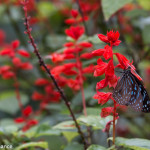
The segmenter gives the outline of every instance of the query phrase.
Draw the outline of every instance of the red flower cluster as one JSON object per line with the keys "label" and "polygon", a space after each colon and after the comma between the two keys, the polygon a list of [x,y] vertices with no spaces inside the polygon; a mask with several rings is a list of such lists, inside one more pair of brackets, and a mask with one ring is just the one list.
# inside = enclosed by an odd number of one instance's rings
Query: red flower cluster
{"label": "red flower cluster", "polygon": [[35,85],[42,88],[43,89],[44,87],[44,95],[42,92],[42,94],[36,91],[32,94],[32,99],[36,101],[40,101],[40,110],[46,109],[44,108],[50,103],[58,103],[60,100],[60,96],[59,92],[55,90],[52,84],[49,80],[42,78],[40,78],[35,81]]}
{"label": "red flower cluster", "polygon": [[72,17],[68,19],[65,20],[65,23],[71,25],[75,25],[80,23],[84,21],[87,21],[88,20],[88,16],[84,16],[84,18],[83,18],[80,16],[78,11],[74,9],[71,10],[71,15]]}
{"label": "red flower cluster", "polygon": [[22,116],[15,119],[14,121],[19,124],[21,123],[25,124],[24,125],[22,129],[22,131],[26,131],[32,127],[33,126],[38,124],[38,121],[36,119],[32,119],[31,115],[33,114],[33,111],[31,106],[27,106],[27,107],[23,109]]}
{"label": "red flower cluster", "polygon": [[[97,65],[95,67],[94,76],[100,76],[104,74],[105,74],[105,79],[104,79],[97,83],[96,87],[97,91],[97,94],[94,95],[94,99],[98,99],[98,103],[102,105],[106,103],[110,99],[115,100],[110,96],[112,95],[109,91],[108,93],[100,92],[97,90],[104,88],[108,85],[111,87],[115,88],[118,79],[114,72],[114,69],[118,67],[124,69],[125,69],[129,66],[130,66],[134,69],[135,69],[134,67],[127,58],[119,53],[113,53],[113,46],[117,46],[119,45],[121,41],[119,39],[119,32],[109,31],[111,32],[107,32],[107,36],[100,34],[98,34],[99,39],[106,43],[109,43],[109,45],[107,45],[102,49],[95,50],[91,53],[95,56],[103,56],[105,60],[109,60],[108,63],[104,62],[100,57],[97,61]],[[103,108],[101,113],[101,117],[105,117],[111,114],[112,113],[114,114],[115,112],[113,107],[106,107],[108,108]],[[113,56],[114,54],[117,58],[119,62],[119,64],[115,66],[114,67],[113,60]],[[119,106],[118,104],[117,106]],[[115,115],[117,115],[116,113]]]}

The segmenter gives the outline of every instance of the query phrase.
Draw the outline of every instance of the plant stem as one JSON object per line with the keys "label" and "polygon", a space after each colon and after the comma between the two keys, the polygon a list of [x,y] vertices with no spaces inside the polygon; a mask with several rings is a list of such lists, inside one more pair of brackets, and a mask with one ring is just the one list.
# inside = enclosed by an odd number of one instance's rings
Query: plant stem
{"label": "plant stem", "polygon": [[79,74],[79,81],[81,92],[82,98],[82,102],[83,108],[84,116],[87,116],[86,105],[85,97],[84,93],[83,82],[82,69],[82,64],[80,60],[78,52],[76,52],[76,58],[77,66]]}
{"label": "plant stem", "polygon": [[76,2],[79,8],[79,11],[81,15],[83,22],[83,24],[85,29],[86,35],[90,35],[88,34],[88,30],[84,19],[84,15],[80,5],[79,0],[76,0]]}
{"label": "plant stem", "polygon": [[115,145],[115,126],[116,114],[116,102],[114,100],[114,107],[113,120],[113,145]]}
{"label": "plant stem", "polygon": [[65,104],[67,107],[69,111],[74,122],[79,134],[80,134],[81,137],[84,145],[84,149],[86,150],[87,148],[87,144],[82,131],[81,130],[81,129],[72,110],[66,96],[65,95],[62,90],[59,86],[55,78],[51,73],[50,69],[48,68],[47,67],[43,59],[40,54],[38,49],[31,34],[31,30],[29,25],[28,18],[27,14],[26,1],[25,1],[23,9],[24,9],[25,16],[25,20],[26,32],[30,40],[30,42],[34,49],[34,53],[35,53],[39,61],[40,66],[43,66],[49,77],[52,79],[53,83],[57,89],[65,103]]}

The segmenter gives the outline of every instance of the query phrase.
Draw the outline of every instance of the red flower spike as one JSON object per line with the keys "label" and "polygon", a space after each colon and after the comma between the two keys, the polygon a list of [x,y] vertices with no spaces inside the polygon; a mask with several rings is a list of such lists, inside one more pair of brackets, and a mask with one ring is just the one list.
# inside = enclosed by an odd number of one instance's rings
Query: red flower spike
{"label": "red flower spike", "polygon": [[65,30],[65,33],[69,36],[73,38],[74,40],[78,40],[84,32],[84,28],[80,26],[76,26],[76,27],[71,26],[70,28]]}
{"label": "red flower spike", "polygon": [[112,113],[113,113],[114,109],[113,107],[105,107],[107,108],[102,108],[101,115],[102,118],[104,118],[108,116]]}
{"label": "red flower spike", "polygon": [[114,74],[114,69],[113,60],[111,59],[108,64],[106,68],[105,74],[108,76],[113,76]]}
{"label": "red flower spike", "polygon": [[29,58],[30,56],[30,54],[26,51],[21,49],[17,51],[18,53],[19,54],[24,57],[25,57]]}
{"label": "red flower spike", "polygon": [[106,92],[101,92],[97,91],[97,95],[96,93],[93,98],[96,99],[98,99],[98,104],[104,105],[103,104],[107,103],[107,102],[111,97],[112,93],[111,92],[105,93]]}
{"label": "red flower spike", "polygon": [[18,48],[20,44],[19,40],[16,40],[12,42],[12,46],[14,49]]}
{"label": "red flower spike", "polygon": [[31,106],[27,106],[23,111],[23,115],[27,117],[32,113],[32,107]]}

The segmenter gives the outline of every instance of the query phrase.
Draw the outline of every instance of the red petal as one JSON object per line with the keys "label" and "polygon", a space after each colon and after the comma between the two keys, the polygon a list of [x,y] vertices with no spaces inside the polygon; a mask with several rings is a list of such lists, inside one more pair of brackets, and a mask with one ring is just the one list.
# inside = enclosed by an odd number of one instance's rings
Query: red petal
{"label": "red petal", "polygon": [[18,50],[17,52],[22,56],[26,57],[30,57],[30,55],[27,51],[23,50]]}
{"label": "red petal", "polygon": [[81,58],[87,59],[91,59],[93,57],[92,53],[83,53],[85,54],[81,54],[80,57]]}
{"label": "red petal", "polygon": [[97,83],[96,88],[96,90],[101,89],[106,87],[108,83],[106,79],[105,79],[101,80],[101,81]]}
{"label": "red petal", "polygon": [[93,46],[91,43],[87,42],[82,42],[78,44],[80,45],[78,46],[80,46],[84,47],[89,48]]}
{"label": "red petal", "polygon": [[31,106],[27,106],[23,111],[23,115],[27,117],[32,113],[32,107]]}
{"label": "red petal", "polygon": [[18,48],[20,43],[19,40],[16,40],[12,42],[12,46],[14,49]]}
{"label": "red petal", "polygon": [[93,56],[102,56],[104,54],[105,50],[106,49],[99,49],[95,50],[92,52]]}
{"label": "red petal", "polygon": [[43,86],[49,84],[49,81],[48,80],[43,78],[40,78],[35,81],[35,85],[39,86]]}
{"label": "red petal", "polygon": [[113,76],[114,74],[114,69],[113,60],[111,59],[108,64],[106,69],[105,74],[108,76]]}
{"label": "red petal", "polygon": [[78,11],[74,9],[71,10],[71,14],[75,19],[78,15]]}
{"label": "red petal", "polygon": [[109,43],[109,41],[107,37],[108,36],[106,36],[102,34],[98,34],[98,38],[102,41],[106,43]]}
{"label": "red petal", "polygon": [[109,116],[113,111],[115,109],[112,107],[105,107],[107,108],[102,108],[101,115],[102,118]]}
{"label": "red petal", "polygon": [[108,45],[107,45],[103,48],[105,48],[105,51],[103,55],[106,60],[112,57],[113,56],[113,52],[111,47]]}
{"label": "red petal", "polygon": [[14,120],[16,123],[22,123],[26,120],[23,119],[25,118],[19,117]]}

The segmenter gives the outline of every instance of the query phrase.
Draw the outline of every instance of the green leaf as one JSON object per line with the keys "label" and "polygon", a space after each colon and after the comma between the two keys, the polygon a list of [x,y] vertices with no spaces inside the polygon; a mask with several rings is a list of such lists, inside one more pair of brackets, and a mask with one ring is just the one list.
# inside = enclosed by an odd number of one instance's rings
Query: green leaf
{"label": "green leaf", "polygon": [[[18,102],[16,98],[16,96],[14,92],[6,92],[0,95],[0,110],[2,111],[10,114],[13,115],[18,111],[20,110]],[[23,105],[27,104],[28,100],[27,96],[23,94],[21,94],[20,97],[21,97],[21,101]]]}
{"label": "green leaf", "polygon": [[98,145],[92,145],[86,150],[106,150],[106,148],[102,146]]}
{"label": "green leaf", "polygon": [[132,148],[134,150],[149,150],[150,148],[150,140],[137,138],[130,139],[119,137],[117,137],[116,140],[116,145],[121,146],[127,147],[128,148]]}
{"label": "green leaf", "polygon": [[105,19],[106,20],[107,20],[116,12],[121,8],[128,3],[132,2],[132,0],[102,0],[102,7]]}
{"label": "green leaf", "polygon": [[76,128],[73,121],[66,121],[62,122],[54,126],[53,125],[53,129],[75,129]]}
{"label": "green leaf", "polygon": [[44,148],[44,149],[48,148],[48,146],[47,142],[28,142],[30,143],[23,144],[19,146],[16,148],[14,149],[17,150],[21,150],[25,148],[33,147],[37,147]]}
{"label": "green leaf", "polygon": [[104,129],[106,125],[107,122],[113,119],[113,117],[111,116],[109,116],[105,118],[101,118],[100,116],[90,115],[86,117],[84,116],[79,117],[77,120],[81,123],[87,126],[91,126],[95,129]]}
{"label": "green leaf", "polygon": [[66,146],[64,150],[84,150],[84,149],[83,145],[82,145],[78,143],[72,142],[74,143],[69,143],[67,147]]}
{"label": "green leaf", "polygon": [[38,6],[37,6],[40,13],[41,16],[42,14],[42,17],[48,17],[52,15],[56,10],[56,7],[52,4],[54,3],[48,2],[38,2]]}
{"label": "green leaf", "polygon": [[142,37],[145,44],[149,44],[150,42],[150,25],[147,25],[147,27],[146,25],[142,31]]}
{"label": "green leaf", "polygon": [[66,131],[64,131],[62,132],[65,137],[69,143],[70,141],[71,143],[72,139],[73,139],[77,136],[80,135],[76,132]]}
{"label": "green leaf", "polygon": [[150,1],[148,0],[137,0],[140,5],[146,10],[150,10]]}

